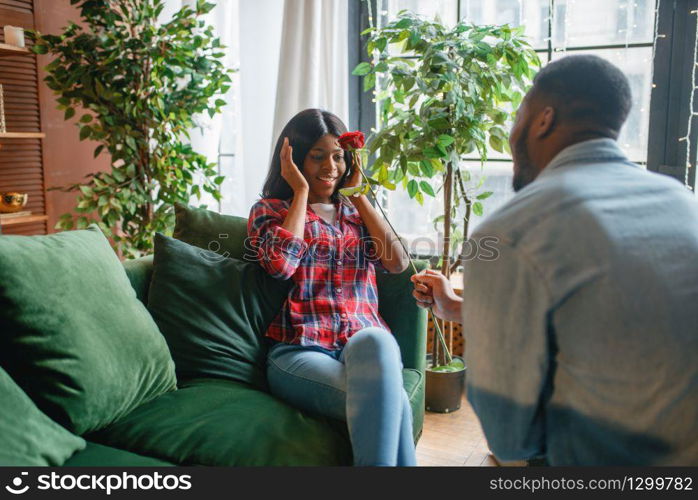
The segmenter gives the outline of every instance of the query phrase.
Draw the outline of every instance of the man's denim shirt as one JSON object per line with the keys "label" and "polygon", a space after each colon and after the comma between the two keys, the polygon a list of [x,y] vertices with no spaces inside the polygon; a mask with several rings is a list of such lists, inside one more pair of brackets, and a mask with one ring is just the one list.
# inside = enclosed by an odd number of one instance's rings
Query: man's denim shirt
{"label": "man's denim shirt", "polygon": [[612,139],[595,139],[569,146],[556,156],[534,182],[518,192],[510,202],[481,224],[473,238],[496,237],[497,255],[491,259],[478,258],[465,263],[463,314],[468,372],[468,398],[479,417],[492,451],[503,461],[545,456],[549,464],[698,464],[698,204],[695,195],[674,179],[647,171],[629,162]]}

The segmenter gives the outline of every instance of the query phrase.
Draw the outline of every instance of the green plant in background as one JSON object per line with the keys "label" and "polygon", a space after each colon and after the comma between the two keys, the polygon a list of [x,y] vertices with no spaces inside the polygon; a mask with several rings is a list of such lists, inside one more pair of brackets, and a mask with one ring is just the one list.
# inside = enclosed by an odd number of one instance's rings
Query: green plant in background
{"label": "green plant in background", "polygon": [[71,4],[77,4],[84,29],[71,22],[60,35],[44,35],[33,31],[35,54],[52,54],[55,58],[47,67],[46,83],[58,97],[59,109],[64,110],[67,121],[80,109],[86,110],[78,122],[80,140],[92,139],[100,143],[93,153],[96,158],[104,149],[111,157],[111,171],[88,174],[86,181],[58,189],[78,192],[76,211],[82,214],[76,217],[69,213],[61,216],[56,229],[85,228],[89,223],[88,215],[95,213],[99,218],[98,223],[124,257],[134,257],[151,251],[153,234],[157,231],[170,234],[174,221],[172,205],[176,200],[187,204],[193,195],[200,199],[202,189],[220,200],[219,186],[224,179],[204,156],[195,152],[186,141],[189,129],[195,127],[194,116],[205,111],[212,117],[226,102],[216,97],[228,91],[231,79],[221,60],[224,55],[220,41],[202,18],[215,4],[198,0],[195,7],[182,7],[168,23],[158,24],[158,17],[164,7],[163,0],[71,0]]}
{"label": "green plant in background", "polygon": [[[482,190],[482,176],[477,184],[460,162],[464,156],[473,153],[480,157],[482,165],[486,163],[488,146],[499,152],[509,152],[507,122],[511,119],[540,63],[537,55],[523,36],[523,28],[469,24],[462,21],[452,27],[445,27],[438,20],[430,21],[404,10],[395,20],[382,27],[372,27],[361,33],[368,35],[367,51],[371,62],[361,62],[353,71],[354,75],[362,76],[364,92],[380,86],[375,98],[380,107],[381,125],[377,133],[369,137],[368,150],[377,157],[370,170],[370,183],[394,190],[399,183],[421,205],[425,195],[433,197],[442,191],[444,213],[434,220],[435,226],[442,225],[444,238],[441,259],[441,270],[448,277],[461,260],[456,257],[460,243],[466,251],[468,225],[471,214],[481,215],[484,208],[482,202],[493,193]],[[434,341],[433,364],[442,365],[451,356]],[[458,220],[459,207],[463,216],[462,222]]]}

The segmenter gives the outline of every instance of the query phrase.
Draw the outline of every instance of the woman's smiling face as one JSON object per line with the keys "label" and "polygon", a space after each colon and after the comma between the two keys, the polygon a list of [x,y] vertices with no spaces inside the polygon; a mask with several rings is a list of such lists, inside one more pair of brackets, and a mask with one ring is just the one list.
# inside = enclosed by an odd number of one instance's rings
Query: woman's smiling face
{"label": "woman's smiling face", "polygon": [[325,134],[311,148],[306,157],[303,164],[302,173],[309,185],[309,195],[308,202],[313,203],[330,203],[333,194],[346,170],[344,151],[339,145],[337,137],[331,134]]}

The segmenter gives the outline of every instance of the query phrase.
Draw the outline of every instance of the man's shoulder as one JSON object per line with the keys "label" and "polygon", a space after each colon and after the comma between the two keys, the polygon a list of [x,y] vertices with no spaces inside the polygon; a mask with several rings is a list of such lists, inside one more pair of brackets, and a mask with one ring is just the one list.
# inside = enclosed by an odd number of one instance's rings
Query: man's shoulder
{"label": "man's shoulder", "polygon": [[628,162],[606,162],[599,163],[558,167],[553,171],[543,175],[514,195],[512,199],[489,216],[478,228],[477,233],[490,234],[514,242],[526,235],[534,235],[539,229],[549,233],[558,225],[568,225],[583,214],[586,219],[601,215],[598,211],[603,211],[605,206],[604,200],[614,201],[623,198],[626,206],[643,200],[648,193],[669,199],[687,195],[687,190],[677,181],[667,176],[648,171]]}
{"label": "man's shoulder", "polygon": [[532,229],[544,218],[548,216],[551,202],[559,198],[565,187],[558,183],[543,179],[535,181],[514,195],[510,200],[486,217],[479,225],[473,237],[495,236],[506,241],[515,241],[523,231]]}

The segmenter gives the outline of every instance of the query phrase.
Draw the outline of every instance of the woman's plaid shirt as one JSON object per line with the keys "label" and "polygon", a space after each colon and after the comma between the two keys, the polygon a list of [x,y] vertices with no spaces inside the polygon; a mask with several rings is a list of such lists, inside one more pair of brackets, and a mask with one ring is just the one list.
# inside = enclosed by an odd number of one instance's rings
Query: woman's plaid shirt
{"label": "woman's plaid shirt", "polygon": [[248,222],[248,252],[251,248],[256,259],[269,274],[278,279],[293,279],[293,285],[280,311],[270,325],[265,335],[275,340],[291,344],[314,345],[333,350],[342,348],[350,336],[364,327],[375,326],[391,331],[378,312],[378,301],[375,271],[387,272],[376,255],[375,246],[356,208],[349,204],[339,202],[334,205],[338,208],[337,227],[330,226],[308,206],[303,239],[282,227],[292,200],[262,199],[252,207]]}

